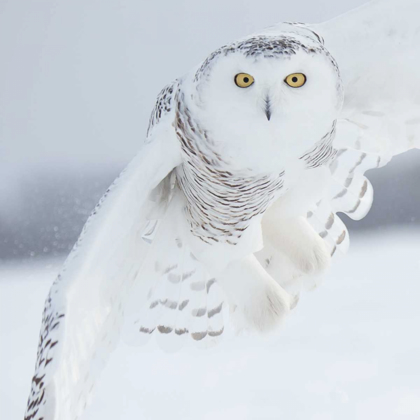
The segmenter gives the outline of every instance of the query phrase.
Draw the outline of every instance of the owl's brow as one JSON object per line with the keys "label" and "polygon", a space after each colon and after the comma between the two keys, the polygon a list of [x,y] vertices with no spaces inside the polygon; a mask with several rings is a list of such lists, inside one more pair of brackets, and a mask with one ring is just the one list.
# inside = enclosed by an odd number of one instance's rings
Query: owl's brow
{"label": "owl's brow", "polygon": [[245,57],[266,58],[274,58],[285,57],[294,55],[299,51],[304,51],[312,54],[325,53],[325,49],[322,44],[310,46],[306,45],[294,37],[285,35],[281,36],[256,36],[237,42],[223,46],[208,56],[197,71],[194,78],[195,82],[199,81],[203,75],[207,74],[218,57],[223,56],[227,56],[234,53],[241,52]]}

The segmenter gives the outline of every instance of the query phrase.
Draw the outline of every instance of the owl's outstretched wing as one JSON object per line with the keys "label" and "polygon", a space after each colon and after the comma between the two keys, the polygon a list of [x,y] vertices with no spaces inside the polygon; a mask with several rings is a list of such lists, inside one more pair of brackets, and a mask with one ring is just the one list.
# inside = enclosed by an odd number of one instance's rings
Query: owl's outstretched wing
{"label": "owl's outstretched wing", "polygon": [[355,220],[363,218],[369,210],[373,199],[372,187],[363,174],[366,170],[384,166],[395,155],[420,146],[420,50],[420,3],[416,0],[376,0],[330,21],[309,27],[324,41],[326,47],[336,59],[344,84],[344,105],[337,126],[337,133],[334,145],[339,152],[330,165],[331,185],[326,197],[308,214],[309,221],[326,241],[332,253],[346,249],[347,231],[335,213],[343,212]]}
{"label": "owl's outstretched wing", "polygon": [[148,137],[140,152],[108,190],[89,218],[78,241],[53,285],[47,298],[43,315],[37,358],[25,420],[75,420],[84,409],[96,376],[100,371],[118,337],[122,321],[123,300],[139,274],[151,246],[142,237],[149,218],[157,219],[164,214],[171,198],[170,172],[181,162],[180,146],[173,127],[174,115],[173,104],[177,86],[176,82],[162,91],[152,115]]}

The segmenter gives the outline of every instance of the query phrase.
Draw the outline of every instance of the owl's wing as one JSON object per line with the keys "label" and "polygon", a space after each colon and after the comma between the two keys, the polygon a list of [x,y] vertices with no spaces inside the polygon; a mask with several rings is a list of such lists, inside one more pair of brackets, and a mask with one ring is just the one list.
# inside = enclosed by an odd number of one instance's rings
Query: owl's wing
{"label": "owl's wing", "polygon": [[[170,238],[174,240],[172,223],[167,214],[176,192],[173,169],[181,163],[180,145],[174,127],[175,112],[174,108],[178,86],[176,81],[161,92],[151,118],[147,139],[140,152],[108,190],[89,218],[78,241],[53,285],[47,298],[43,315],[36,364],[25,419],[30,420],[74,420],[80,415],[87,403],[95,379],[100,372],[120,334],[126,295],[130,293],[133,283],[146,281],[144,266],[151,252],[159,253],[149,242],[159,220],[163,220]],[[175,257],[169,262],[164,259],[169,253],[170,243],[161,250],[163,269],[169,270],[165,275],[176,274],[176,268],[168,269],[168,263],[179,264]],[[178,249],[174,241],[171,251],[178,256]],[[208,281],[203,288],[207,293],[212,286]],[[160,245],[166,241],[165,234],[161,234]],[[185,264],[189,263],[190,256],[185,255]]]}
{"label": "owl's wing", "polygon": [[326,47],[336,59],[344,84],[344,105],[337,126],[337,133],[334,145],[339,151],[331,166],[331,187],[326,197],[307,214],[313,227],[326,239],[332,253],[347,248],[347,230],[335,214],[342,211],[355,220],[363,218],[369,210],[373,199],[372,187],[363,174],[367,170],[383,166],[395,155],[420,146],[420,19],[420,2],[416,0],[376,0],[330,21],[309,27],[324,41]]}

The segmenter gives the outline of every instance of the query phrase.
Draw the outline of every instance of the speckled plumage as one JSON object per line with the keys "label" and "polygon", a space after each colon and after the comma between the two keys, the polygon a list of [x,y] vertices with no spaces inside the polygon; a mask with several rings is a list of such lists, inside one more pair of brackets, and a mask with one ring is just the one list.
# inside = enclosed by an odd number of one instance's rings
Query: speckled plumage
{"label": "speckled plumage", "polygon": [[[420,146],[418,129],[420,118],[420,75],[412,65],[414,59],[420,64],[418,15],[420,7],[416,0],[403,0],[405,8],[394,0],[382,0],[325,24],[309,27],[302,24],[281,24],[217,49],[196,67],[164,88],[158,95],[142,149],[95,208],[46,301],[35,370],[25,420],[77,420],[88,403],[94,382],[121,334],[132,344],[141,344],[154,335],[164,349],[173,351],[187,343],[205,347],[214,345],[226,335],[228,314],[234,328],[264,332],[273,330],[297,304],[300,281],[311,281],[328,267],[332,255],[344,254],[349,246],[347,229],[336,213],[343,212],[356,220],[365,216],[373,200],[372,187],[363,172],[386,164],[393,155]],[[307,83],[297,90],[285,84],[287,75],[302,72]],[[235,85],[236,74],[246,72],[256,80],[246,90]],[[403,77],[411,81],[410,89],[393,89]],[[398,75],[389,66],[391,54],[399,59]]]}
{"label": "speckled plumage", "polygon": [[[245,56],[257,59],[288,57],[295,55],[299,51],[303,51],[308,54],[326,54],[338,71],[338,67],[334,59],[324,47],[321,41],[317,44],[305,45],[305,43],[296,38],[296,34],[290,34],[292,35],[274,36],[260,35],[247,38],[221,47],[208,56],[203,62],[195,74],[194,81],[197,82],[208,74],[214,61],[220,56],[226,57],[230,54],[239,52]],[[309,36],[303,36],[303,39],[312,40]],[[316,36],[316,32],[312,33]]]}
{"label": "speckled plumage", "polygon": [[190,112],[179,98],[176,114],[176,125],[177,135],[180,141],[185,162],[177,170],[177,176],[180,187],[187,200],[186,212],[192,233],[206,243],[223,242],[235,246],[254,217],[263,213],[275,199],[283,185],[284,172],[271,175],[254,175],[251,171],[247,170],[236,172],[216,151],[212,140],[200,126],[194,120]]}
{"label": "speckled plumage", "polygon": [[146,135],[146,142],[148,138],[149,140],[149,135],[154,126],[158,123],[162,116],[170,112],[173,107],[173,103],[175,95],[179,87],[178,80],[175,81],[165,86],[159,94],[156,101],[155,107],[154,107],[150,116],[149,123]]}
{"label": "speckled plumage", "polygon": [[44,403],[47,381],[46,383],[47,367],[54,361],[55,355],[55,348],[59,341],[60,335],[60,327],[65,314],[63,308],[57,308],[54,304],[54,297],[58,292],[60,285],[61,276],[59,274],[53,285],[46,300],[42,320],[42,327],[40,333],[35,370],[32,380],[30,395],[28,400],[27,409],[24,419],[29,420],[36,418],[37,413]]}

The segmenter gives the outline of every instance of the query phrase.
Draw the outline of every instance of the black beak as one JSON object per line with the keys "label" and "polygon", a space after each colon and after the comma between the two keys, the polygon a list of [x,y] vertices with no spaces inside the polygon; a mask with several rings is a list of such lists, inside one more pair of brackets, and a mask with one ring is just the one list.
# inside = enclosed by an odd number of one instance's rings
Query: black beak
{"label": "black beak", "polygon": [[264,101],[265,101],[265,113],[267,117],[267,120],[270,121],[271,117],[271,105],[269,96],[267,94],[267,96]]}

